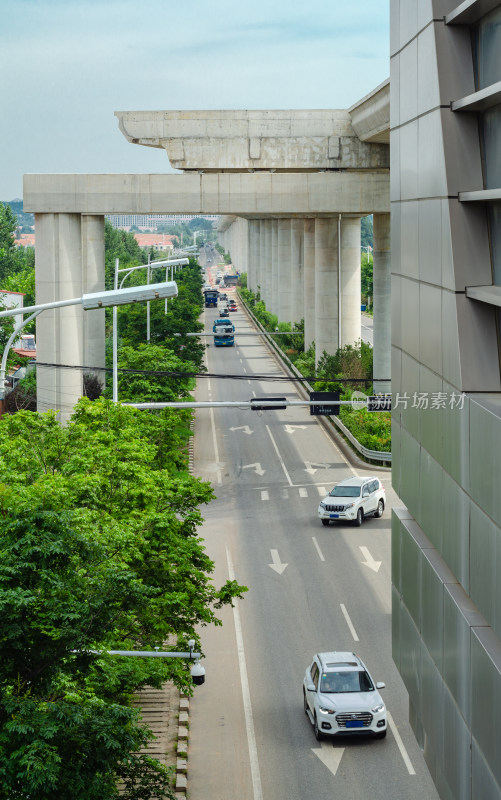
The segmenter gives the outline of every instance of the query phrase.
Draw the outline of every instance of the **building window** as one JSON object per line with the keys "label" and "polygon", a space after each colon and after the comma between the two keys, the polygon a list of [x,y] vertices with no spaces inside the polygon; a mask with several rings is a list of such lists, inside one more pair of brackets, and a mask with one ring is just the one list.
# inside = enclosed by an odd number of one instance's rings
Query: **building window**
{"label": "building window", "polygon": [[473,42],[476,90],[481,90],[501,80],[501,6],[482,18],[479,23],[473,30],[474,38]]}

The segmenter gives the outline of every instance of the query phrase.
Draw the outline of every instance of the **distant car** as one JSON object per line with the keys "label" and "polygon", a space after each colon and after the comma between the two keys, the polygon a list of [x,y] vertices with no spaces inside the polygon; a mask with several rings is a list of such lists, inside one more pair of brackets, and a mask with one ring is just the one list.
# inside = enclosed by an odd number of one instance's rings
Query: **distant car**
{"label": "distant car", "polygon": [[224,293],[220,293],[218,299],[220,300],[218,301],[223,301],[227,302],[228,299],[226,294]]}
{"label": "distant car", "polygon": [[235,301],[230,301],[228,307],[230,312],[234,312],[237,311],[237,303],[236,305]]}
{"label": "distant car", "polygon": [[357,527],[361,525],[365,517],[369,516],[382,517],[386,501],[385,490],[380,480],[376,477],[352,477],[338,483],[320,503],[318,509],[318,515],[323,525],[328,526],[330,521],[353,521]]}
{"label": "distant car", "polygon": [[314,656],[310,665],[306,670],[303,682],[303,698],[304,710],[313,726],[316,739],[320,740],[324,736],[357,735],[369,734],[376,738],[385,738],[387,730],[386,707],[378,691],[386,686],[381,682],[375,683],[361,659],[352,652],[333,652],[319,653]]}
{"label": "distant car", "polygon": [[221,309],[220,314],[221,317],[229,317],[229,311],[227,307],[225,307]]}

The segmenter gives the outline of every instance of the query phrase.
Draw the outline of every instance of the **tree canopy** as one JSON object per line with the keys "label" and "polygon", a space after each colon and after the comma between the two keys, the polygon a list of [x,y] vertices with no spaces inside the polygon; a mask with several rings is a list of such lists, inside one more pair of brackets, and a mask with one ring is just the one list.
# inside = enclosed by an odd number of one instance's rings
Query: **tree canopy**
{"label": "tree canopy", "polygon": [[213,497],[211,486],[187,474],[177,411],[148,414],[101,399],[93,402],[82,398],[68,426],[62,427],[52,413],[40,415],[22,411],[0,419],[0,515],[3,521],[0,542],[0,611],[3,619],[0,647],[0,778],[7,797],[65,798],[72,796],[91,800],[117,798],[116,777],[131,789],[127,797],[169,797],[168,776],[161,767],[136,754],[151,736],[140,724],[131,703],[132,694],[145,685],[159,686],[169,678],[191,692],[191,677],[184,663],[174,659],[122,659],[105,654],[107,649],[150,649],[172,640],[172,649],[186,650],[187,639],[199,640],[199,625],[220,624],[216,610],[246,589],[232,580],[217,588],[211,578],[214,567],[196,531],[202,520],[199,507]]}

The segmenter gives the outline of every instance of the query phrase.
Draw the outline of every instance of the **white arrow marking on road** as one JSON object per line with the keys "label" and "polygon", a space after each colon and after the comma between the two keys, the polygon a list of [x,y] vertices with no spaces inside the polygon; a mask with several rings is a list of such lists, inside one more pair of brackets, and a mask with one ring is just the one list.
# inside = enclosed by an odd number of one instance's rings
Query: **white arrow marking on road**
{"label": "white arrow marking on road", "polygon": [[288,424],[284,426],[284,430],[288,433],[293,433],[295,429],[304,429],[307,427],[304,425],[290,425]]}
{"label": "white arrow marking on road", "polygon": [[367,560],[361,563],[365,565],[369,567],[369,568],[377,573],[379,569],[382,562],[380,561],[375,561],[369,551],[366,547],[360,546],[359,550],[360,549],[364,558]]}
{"label": "white arrow marking on road", "polygon": [[229,428],[230,431],[235,431],[242,430],[245,434],[249,435],[253,433],[253,432],[248,425],[244,425],[246,426],[234,427]]}
{"label": "white arrow marking on road", "polygon": [[270,550],[273,563],[268,565],[269,566],[280,575],[284,572],[285,568],[289,565],[286,563],[282,563],[279,556],[278,551],[275,549]]}
{"label": "white arrow marking on road", "polygon": [[321,749],[316,749],[312,748],[312,751],[332,773],[335,776],[340,764],[345,748],[339,748],[327,743],[321,743]]}
{"label": "white arrow marking on road", "polygon": [[264,475],[265,471],[265,470],[261,468],[261,464],[258,462],[256,463],[242,466],[242,469],[253,468],[256,473],[260,476]]}
{"label": "white arrow marking on road", "polygon": [[[321,468],[325,469],[329,467],[329,464],[304,461],[304,462],[306,466],[305,471],[310,474],[313,475],[317,470],[317,468]],[[313,467],[314,464],[316,468]]]}

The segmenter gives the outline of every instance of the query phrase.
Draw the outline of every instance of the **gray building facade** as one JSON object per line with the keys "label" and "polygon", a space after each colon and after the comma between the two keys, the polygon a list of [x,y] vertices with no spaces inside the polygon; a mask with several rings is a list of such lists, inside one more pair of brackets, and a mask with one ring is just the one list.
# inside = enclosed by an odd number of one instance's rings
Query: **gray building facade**
{"label": "gray building facade", "polygon": [[393,512],[392,528],[393,656],[408,690],[411,722],[441,797],[452,800],[501,800],[501,577],[501,388],[500,373],[501,283],[501,3],[488,0],[391,0],[391,179],[393,459],[393,485],[407,508]]}

